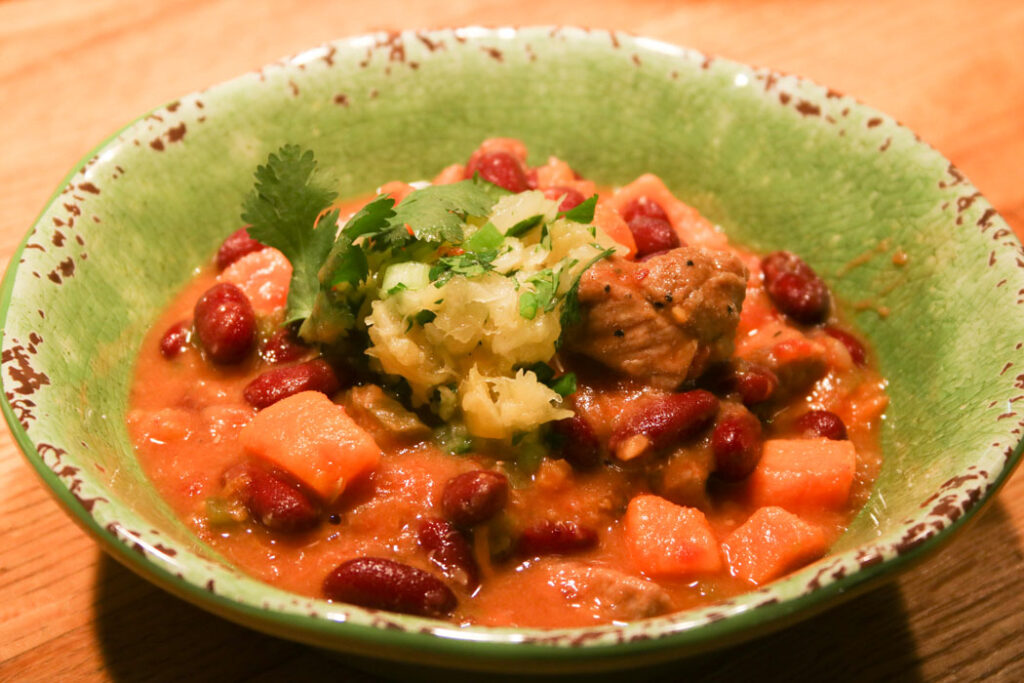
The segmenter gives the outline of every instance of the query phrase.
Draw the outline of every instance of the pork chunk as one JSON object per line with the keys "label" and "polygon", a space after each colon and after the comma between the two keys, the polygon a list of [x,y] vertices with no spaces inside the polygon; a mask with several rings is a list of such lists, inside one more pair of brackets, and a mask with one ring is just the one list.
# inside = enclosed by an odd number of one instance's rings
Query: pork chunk
{"label": "pork chunk", "polygon": [[613,369],[657,387],[672,391],[686,380],[699,376],[710,363],[730,357],[749,272],[739,259],[726,252],[682,246],[639,263],[615,257],[590,268],[581,279],[579,287],[581,322],[566,334],[567,348],[592,358]]}
{"label": "pork chunk", "polygon": [[573,561],[552,561],[543,567],[549,585],[556,589],[567,602],[593,614],[604,621],[629,621],[656,616],[671,611],[673,607],[669,595],[659,586],[651,582],[602,565]]}

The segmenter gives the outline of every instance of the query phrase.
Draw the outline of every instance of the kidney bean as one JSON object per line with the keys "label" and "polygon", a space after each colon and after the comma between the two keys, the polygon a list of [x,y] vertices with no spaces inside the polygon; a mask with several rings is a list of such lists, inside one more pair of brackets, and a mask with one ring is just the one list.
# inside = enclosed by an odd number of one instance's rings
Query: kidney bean
{"label": "kidney bean", "polygon": [[743,362],[736,367],[734,373],[733,384],[735,389],[739,394],[743,403],[749,406],[764,402],[773,396],[779,385],[779,379],[771,369],[756,363]]}
{"label": "kidney bean", "polygon": [[304,344],[294,333],[292,329],[286,327],[275,330],[264,342],[259,351],[261,357],[270,364],[277,364],[291,362],[300,358],[309,351],[310,347]]}
{"label": "kidney bean", "polygon": [[191,321],[187,320],[182,320],[169,327],[161,339],[159,347],[162,355],[166,358],[170,359],[187,350],[190,344],[191,336]]}
{"label": "kidney bean", "polygon": [[491,518],[506,506],[508,495],[508,481],[504,474],[488,470],[475,470],[458,475],[447,482],[442,493],[441,506],[445,516],[455,524],[464,527],[470,527]]}
{"label": "kidney bean", "polygon": [[242,227],[230,235],[220,246],[216,255],[216,265],[218,270],[222,270],[240,258],[250,253],[264,249],[267,246],[250,237],[247,227]]}
{"label": "kidney bean", "polygon": [[203,294],[197,302],[194,311],[194,324],[197,337],[208,357],[216,363],[230,364],[242,361],[252,348],[255,340],[256,331],[255,314],[249,301],[239,288],[229,283],[220,283],[212,287]]}
{"label": "kidney bean", "polygon": [[840,341],[846,348],[850,354],[852,360],[858,366],[863,366],[866,364],[867,354],[865,346],[852,334],[834,326],[826,326],[823,331],[830,336]]}
{"label": "kidney bean", "polygon": [[595,530],[571,521],[546,521],[532,525],[523,530],[516,543],[516,551],[520,555],[529,557],[552,554],[570,554],[584,551],[595,547],[599,539]]}
{"label": "kidney bean", "polygon": [[715,471],[718,476],[729,481],[737,481],[746,478],[754,469],[760,459],[762,447],[762,433],[760,421],[750,412],[737,406],[718,421],[712,433],[711,443],[716,465]]}
{"label": "kidney bean", "polygon": [[683,393],[672,394],[653,401],[642,408],[628,419],[613,432],[609,445],[613,449],[627,439],[640,435],[646,437],[654,449],[663,448],[693,436],[705,428],[717,413],[719,405],[718,399],[708,391],[697,389]]}
{"label": "kidney bean", "polygon": [[304,531],[316,526],[320,518],[319,504],[297,486],[276,472],[254,467],[249,470],[250,481],[245,503],[253,518],[268,529],[290,533]]}
{"label": "kidney bean", "polygon": [[767,255],[761,263],[767,293],[779,310],[800,323],[815,324],[825,321],[830,308],[829,292],[827,286],[814,270],[801,259],[790,252],[780,251]]}
{"label": "kidney bean", "polygon": [[457,606],[457,599],[450,589],[440,580],[429,573],[414,567],[385,558],[371,557],[361,557],[343,563],[334,569],[324,580],[323,592],[330,599],[366,607],[429,617],[440,617],[450,614]]}
{"label": "kidney bean", "polygon": [[561,439],[560,451],[563,458],[576,469],[589,469],[599,464],[601,460],[601,445],[589,423],[581,415],[577,414],[572,417],[557,421],[552,424],[552,429]]}
{"label": "kidney bean", "polygon": [[796,428],[806,436],[823,437],[834,440],[847,440],[847,433],[845,425],[840,417],[831,411],[821,410],[811,410],[800,416],[796,422]]}
{"label": "kidney bean", "polygon": [[469,543],[463,534],[450,523],[442,519],[425,519],[420,524],[418,531],[418,541],[420,546],[428,552],[430,560],[441,570],[445,577],[456,582],[472,591],[479,585],[479,569]]}
{"label": "kidney bean", "polygon": [[283,399],[303,391],[318,391],[330,396],[339,390],[340,384],[333,368],[322,357],[296,365],[272,369],[262,373],[250,382],[243,390],[243,397],[249,404],[258,409],[263,409]]}
{"label": "kidney bean", "polygon": [[495,151],[471,156],[465,170],[465,178],[471,178],[478,172],[483,180],[490,182],[514,193],[522,192],[528,189],[528,183],[526,173],[520,161],[508,152],[500,151]]}
{"label": "kidney bean", "polygon": [[642,259],[647,256],[679,247],[680,243],[678,235],[673,227],[667,220],[643,215],[638,215],[627,223],[635,240],[637,249],[636,254],[636,259]]}
{"label": "kidney bean", "polygon": [[582,193],[572,188],[557,186],[548,188],[543,191],[545,197],[552,200],[556,200],[564,195],[564,197],[558,207],[558,211],[562,212],[566,212],[582,203],[585,199]]}
{"label": "kidney bean", "polygon": [[620,213],[622,217],[628,224],[637,216],[644,216],[652,218],[656,218],[668,222],[668,218],[667,214],[661,205],[646,196],[643,196],[630,201],[622,208]]}

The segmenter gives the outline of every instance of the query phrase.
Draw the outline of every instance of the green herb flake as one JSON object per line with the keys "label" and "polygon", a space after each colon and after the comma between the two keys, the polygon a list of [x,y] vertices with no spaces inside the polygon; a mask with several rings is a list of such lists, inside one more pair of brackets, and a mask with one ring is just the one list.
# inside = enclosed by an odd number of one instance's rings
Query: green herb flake
{"label": "green herb flake", "polygon": [[414,315],[412,319],[416,324],[422,326],[432,321],[436,318],[436,314],[434,311],[427,309],[423,309]]}
{"label": "green herb flake", "polygon": [[570,221],[587,224],[592,222],[594,218],[594,213],[597,201],[597,195],[595,194],[580,204],[565,212],[560,215]]}
{"label": "green herb flake", "polygon": [[563,398],[576,392],[577,388],[576,378],[574,374],[570,372],[563,375],[549,384],[549,387]]}
{"label": "green herb flake", "polygon": [[505,236],[510,237],[519,237],[523,235],[540,224],[544,217],[540,214],[525,219],[518,222],[506,231]]}
{"label": "green herb flake", "polygon": [[494,250],[500,246],[504,237],[496,227],[492,223],[488,222],[474,233],[463,243],[463,247],[466,251],[475,252]]}

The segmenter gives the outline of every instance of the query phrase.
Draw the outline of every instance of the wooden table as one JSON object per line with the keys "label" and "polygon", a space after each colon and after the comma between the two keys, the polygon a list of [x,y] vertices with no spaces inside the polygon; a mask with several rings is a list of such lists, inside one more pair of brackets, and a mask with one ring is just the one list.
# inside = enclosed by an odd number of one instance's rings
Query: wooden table
{"label": "wooden table", "polygon": [[[0,258],[5,264],[64,173],[98,141],[136,115],[181,95],[330,39],[379,29],[512,24],[583,24],[645,34],[715,54],[810,77],[894,115],[962,168],[1021,236],[1024,230],[1024,4],[1018,0],[945,0],[929,3],[846,1],[828,3],[625,1],[451,0],[301,3],[264,0],[166,0],[135,4],[110,0],[0,0]],[[372,681],[343,661],[224,622],[159,591],[110,560],[58,509],[4,432],[0,446],[0,680],[281,679],[346,678]],[[678,666],[677,677],[796,680],[808,677],[848,680],[1024,680],[1024,470],[1011,479],[994,504],[965,535],[896,582],[777,635]]]}

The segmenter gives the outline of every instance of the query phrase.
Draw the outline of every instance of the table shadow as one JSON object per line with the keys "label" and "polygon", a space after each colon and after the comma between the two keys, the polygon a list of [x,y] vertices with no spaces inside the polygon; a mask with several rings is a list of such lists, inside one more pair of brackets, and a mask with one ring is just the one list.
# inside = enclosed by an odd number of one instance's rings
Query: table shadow
{"label": "table shadow", "polygon": [[[167,680],[205,681],[278,680],[298,681],[331,679],[364,682],[387,680],[502,681],[517,678],[492,674],[445,672],[336,655],[254,632],[210,614],[160,590],[104,555],[98,564],[94,602],[94,625],[107,673],[114,681]],[[777,633],[689,659],[635,672],[560,678],[593,681],[628,678],[647,681],[723,681],[757,679],[760,683],[827,678],[832,681],[923,681],[918,650],[910,624],[909,612],[899,583],[891,582]],[[972,533],[1006,540],[1016,537],[1011,518],[998,502],[981,517]],[[984,564],[970,571],[980,579]]]}

